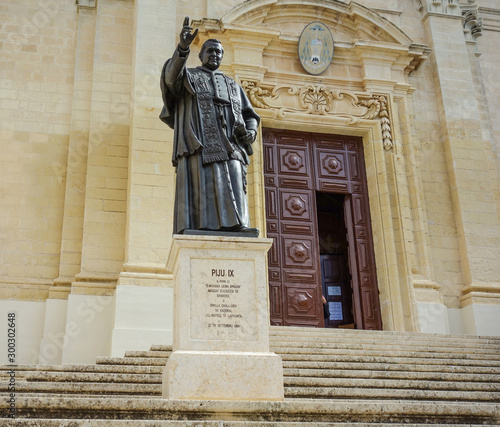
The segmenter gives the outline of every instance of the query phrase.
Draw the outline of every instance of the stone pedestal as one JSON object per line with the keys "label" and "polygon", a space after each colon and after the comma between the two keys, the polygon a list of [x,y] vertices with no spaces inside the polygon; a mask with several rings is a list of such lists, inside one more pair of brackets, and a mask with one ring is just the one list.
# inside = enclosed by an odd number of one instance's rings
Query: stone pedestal
{"label": "stone pedestal", "polygon": [[175,235],[167,266],[174,275],[174,315],[173,352],[163,372],[163,396],[170,399],[245,400],[284,400],[282,360],[279,356],[269,351],[269,324],[266,261],[266,255],[272,243],[272,239],[210,236],[195,236]]}

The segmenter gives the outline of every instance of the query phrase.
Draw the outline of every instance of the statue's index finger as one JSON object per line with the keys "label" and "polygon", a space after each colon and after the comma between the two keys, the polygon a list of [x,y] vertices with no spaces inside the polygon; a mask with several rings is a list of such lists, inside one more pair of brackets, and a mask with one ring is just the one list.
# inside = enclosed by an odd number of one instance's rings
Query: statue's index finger
{"label": "statue's index finger", "polygon": [[185,27],[189,27],[189,18],[187,15],[184,20],[183,26]]}

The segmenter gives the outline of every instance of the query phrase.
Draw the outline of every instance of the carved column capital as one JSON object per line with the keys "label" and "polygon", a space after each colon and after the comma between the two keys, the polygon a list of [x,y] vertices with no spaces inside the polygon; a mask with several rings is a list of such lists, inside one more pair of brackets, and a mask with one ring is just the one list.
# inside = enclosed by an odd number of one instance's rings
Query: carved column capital
{"label": "carved column capital", "polygon": [[473,6],[469,6],[462,8],[463,22],[464,33],[467,41],[475,42],[478,36],[482,36],[482,29],[483,25],[482,18],[478,16],[478,6],[474,4]]}

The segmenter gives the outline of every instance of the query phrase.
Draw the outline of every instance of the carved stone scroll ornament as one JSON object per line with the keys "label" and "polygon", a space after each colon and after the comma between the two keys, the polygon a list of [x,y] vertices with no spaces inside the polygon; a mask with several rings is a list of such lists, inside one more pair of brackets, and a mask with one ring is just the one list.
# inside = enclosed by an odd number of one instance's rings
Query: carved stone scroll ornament
{"label": "carved stone scroll ornament", "polygon": [[309,84],[303,86],[281,85],[262,85],[252,81],[242,81],[241,84],[253,106],[257,108],[274,110],[280,117],[285,118],[288,113],[299,113],[317,115],[330,115],[347,118],[349,124],[356,125],[363,119],[371,120],[380,119],[384,147],[387,151],[393,148],[392,127],[388,108],[387,97],[382,95],[376,95],[365,93],[361,94],[348,91],[330,89],[326,87]]}
{"label": "carved stone scroll ornament", "polygon": [[477,37],[482,36],[482,29],[483,25],[482,18],[478,16],[478,12],[477,8],[475,9],[464,10],[462,13],[463,15],[463,25],[465,36],[468,41],[476,41]]}

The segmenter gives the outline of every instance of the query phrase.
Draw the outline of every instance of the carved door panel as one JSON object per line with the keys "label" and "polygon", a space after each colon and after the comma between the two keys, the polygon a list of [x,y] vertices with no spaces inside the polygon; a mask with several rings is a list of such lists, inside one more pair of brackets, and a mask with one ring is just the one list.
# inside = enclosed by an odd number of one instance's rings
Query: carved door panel
{"label": "carved door panel", "polygon": [[322,326],[322,311],[320,310],[321,292],[318,281],[318,261],[316,230],[315,195],[313,187],[312,163],[310,157],[310,139],[307,134],[300,134],[280,132],[276,133],[267,129],[264,135],[265,164],[264,166],[267,221],[267,236],[276,240],[269,254],[269,271],[271,310],[271,324],[279,325]]}
{"label": "carved door panel", "polygon": [[345,200],[345,216],[347,224],[348,239],[349,245],[349,263],[352,274],[354,301],[355,324],[358,328],[376,330],[381,330],[382,326],[375,264],[369,214],[367,200],[360,195],[353,194]]}
{"label": "carved door panel", "polygon": [[269,254],[269,278],[271,310],[271,323],[277,325],[324,326],[321,299],[321,277],[320,256],[316,207],[316,192],[344,194],[344,213],[348,245],[348,263],[352,282],[354,319],[356,327],[362,329],[381,329],[381,322],[365,174],[361,140],[359,138],[272,130],[264,128],[264,165],[267,229],[267,236],[273,238],[275,242]]}

